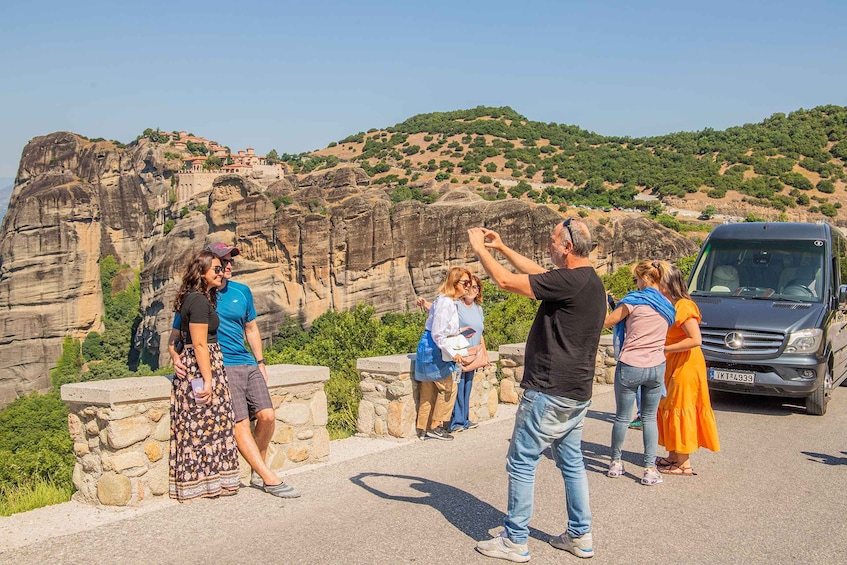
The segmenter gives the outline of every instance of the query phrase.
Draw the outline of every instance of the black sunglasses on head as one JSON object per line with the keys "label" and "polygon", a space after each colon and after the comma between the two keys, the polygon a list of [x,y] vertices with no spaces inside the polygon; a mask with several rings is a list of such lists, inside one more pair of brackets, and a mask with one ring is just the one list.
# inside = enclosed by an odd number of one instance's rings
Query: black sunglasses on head
{"label": "black sunglasses on head", "polygon": [[563,220],[562,226],[567,229],[571,243],[573,243],[573,234],[570,226],[571,224],[572,218],[569,218],[564,221]]}

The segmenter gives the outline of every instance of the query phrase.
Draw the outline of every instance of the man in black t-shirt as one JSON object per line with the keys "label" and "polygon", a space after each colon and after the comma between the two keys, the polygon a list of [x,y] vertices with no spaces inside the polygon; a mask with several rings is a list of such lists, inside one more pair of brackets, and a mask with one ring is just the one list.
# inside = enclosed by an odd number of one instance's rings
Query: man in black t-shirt
{"label": "man in black t-shirt", "polygon": [[[568,219],[555,227],[547,244],[551,259],[557,269],[550,271],[506,246],[496,232],[482,228],[468,230],[471,246],[493,282],[502,289],[541,301],[526,343],[524,372],[521,387],[525,390],[518,409],[507,459],[509,482],[508,506],[504,531],[493,539],[478,542],[477,548],[483,555],[519,562],[528,561],[530,556],[527,544],[533,505],[535,469],[544,450],[549,446],[564,477],[568,517],[567,530],[549,541],[553,546],[583,558],[593,557],[588,485],[581,449],[581,440],[584,418],[591,400],[596,353],[606,312],[605,289],[588,259],[592,244],[589,230],[582,221]],[[521,274],[514,274],[504,267],[491,255],[489,249],[497,249]]]}

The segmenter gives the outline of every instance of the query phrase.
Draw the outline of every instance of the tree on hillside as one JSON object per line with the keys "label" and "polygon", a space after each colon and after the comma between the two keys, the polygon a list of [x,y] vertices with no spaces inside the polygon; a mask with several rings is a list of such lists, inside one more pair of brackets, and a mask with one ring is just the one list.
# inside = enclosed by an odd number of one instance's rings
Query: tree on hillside
{"label": "tree on hillside", "polygon": [[212,155],[207,158],[203,165],[203,170],[215,170],[220,169],[222,165],[222,160],[218,156]]}

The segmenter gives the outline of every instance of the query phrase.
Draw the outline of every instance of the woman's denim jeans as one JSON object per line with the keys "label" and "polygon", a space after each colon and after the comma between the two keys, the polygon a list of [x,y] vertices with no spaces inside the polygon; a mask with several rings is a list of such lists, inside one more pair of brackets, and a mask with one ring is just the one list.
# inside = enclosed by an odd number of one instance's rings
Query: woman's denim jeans
{"label": "woman's denim jeans", "polygon": [[643,463],[645,468],[655,468],[658,434],[656,417],[658,405],[662,395],[665,363],[653,367],[643,368],[630,366],[624,363],[618,362],[615,374],[614,389],[616,401],[616,415],[612,431],[611,448],[611,461],[621,460],[621,449],[631,420],[633,405],[639,386],[641,390],[641,413],[644,449],[644,458]]}
{"label": "woman's denim jeans", "polygon": [[457,394],[449,429],[452,431],[458,428],[462,428],[466,429],[472,424],[469,419],[470,397],[473,385],[475,371],[462,372],[460,380],[457,386]]}
{"label": "woman's denim jeans", "polygon": [[514,429],[507,458],[507,470],[509,477],[508,510],[504,523],[509,539],[516,543],[526,543],[529,535],[528,527],[533,511],[535,470],[544,450],[551,445],[554,459],[564,478],[568,519],[567,533],[576,538],[591,531],[591,515],[589,505],[589,489],[581,447],[581,441],[584,419],[591,401],[580,402],[563,397],[549,395],[532,390],[526,390],[516,413]]}

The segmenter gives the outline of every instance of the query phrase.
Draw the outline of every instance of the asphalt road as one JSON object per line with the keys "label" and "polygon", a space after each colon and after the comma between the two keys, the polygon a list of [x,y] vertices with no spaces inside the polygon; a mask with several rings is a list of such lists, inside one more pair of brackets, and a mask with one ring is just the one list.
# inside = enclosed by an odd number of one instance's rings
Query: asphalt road
{"label": "asphalt road", "polygon": [[[171,505],[124,520],[0,553],[0,562],[17,564],[68,563],[175,563],[306,564],[497,563],[473,551],[476,541],[499,529],[506,501],[505,455],[512,426],[512,419],[491,423],[458,435],[453,443],[431,440],[411,444],[287,477],[305,492],[300,500],[282,501],[248,488],[235,497]],[[836,390],[826,417],[806,416],[801,405],[768,398],[714,395],[722,452],[701,451],[692,456],[696,477],[666,477],[663,484],[650,488],[640,485],[641,432],[629,431],[624,455],[628,476],[613,480],[605,476],[615,399],[606,386],[596,394],[583,437],[589,475],[596,556],[592,563],[835,563],[847,561],[847,542],[844,538],[847,465],[847,387]],[[575,563],[581,560],[548,545],[547,540],[565,528],[562,478],[551,459],[545,457],[538,468],[530,547],[533,563]]]}

